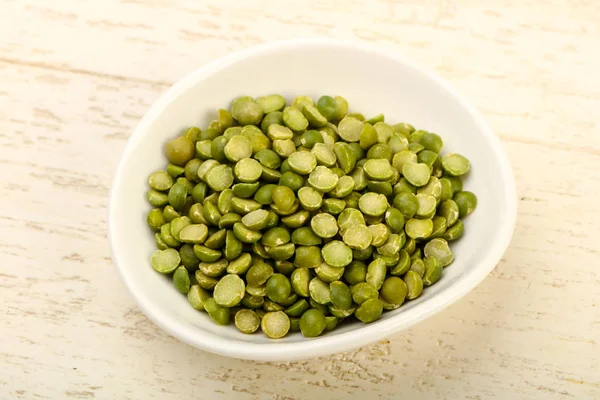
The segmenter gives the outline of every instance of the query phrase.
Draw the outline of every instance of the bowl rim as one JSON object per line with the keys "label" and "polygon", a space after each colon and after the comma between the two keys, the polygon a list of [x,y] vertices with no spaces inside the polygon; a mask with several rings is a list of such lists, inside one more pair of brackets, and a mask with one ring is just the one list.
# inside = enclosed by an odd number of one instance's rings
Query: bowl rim
{"label": "bowl rim", "polygon": [[[310,38],[269,42],[242,50],[209,63],[190,73],[166,90],[144,115],[132,133],[122,154],[110,189],[108,212],[108,235],[113,261],[123,282],[144,314],[167,333],[194,347],[221,355],[242,359],[262,361],[286,361],[310,358],[349,350],[376,342],[394,333],[408,328],[445,309],[476,287],[496,266],[507,249],[515,229],[517,214],[517,196],[515,179],[507,156],[499,139],[493,132],[479,111],[445,81],[434,73],[401,55],[379,47],[353,41],[318,38]],[[166,106],[195,84],[227,66],[247,58],[280,51],[292,47],[336,47],[380,56],[405,65],[415,72],[434,82],[445,91],[468,112],[485,137],[492,145],[492,150],[499,161],[499,166],[506,193],[504,200],[507,218],[498,233],[498,240],[492,244],[477,267],[469,271],[465,276],[430,300],[388,319],[334,336],[324,336],[293,343],[253,343],[225,338],[209,332],[201,331],[185,325],[176,319],[152,307],[143,294],[136,290],[120,256],[125,249],[115,238],[117,193],[115,189],[123,186],[125,167],[129,158],[153,122],[163,111]]]}

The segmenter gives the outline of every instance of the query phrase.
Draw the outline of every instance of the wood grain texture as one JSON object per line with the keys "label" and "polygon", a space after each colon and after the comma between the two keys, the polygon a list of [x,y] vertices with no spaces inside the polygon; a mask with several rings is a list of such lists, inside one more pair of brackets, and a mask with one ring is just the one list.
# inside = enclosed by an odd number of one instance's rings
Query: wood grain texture
{"label": "wood grain texture", "polygon": [[[600,2],[579,0],[530,3],[509,0],[475,1],[394,0],[382,1],[182,1],[150,0],[60,1],[2,0],[0,18],[0,301],[4,313],[0,322],[0,399],[177,399],[191,396],[206,399],[361,399],[368,398],[481,399],[600,399],[600,231],[600,89]],[[478,106],[502,140],[512,162],[520,194],[519,217],[513,241],[501,263],[480,286],[448,310],[407,331],[372,346],[326,358],[290,363],[257,363],[224,358],[196,350],[163,333],[141,313],[120,282],[112,264],[106,236],[107,195],[115,168],[128,136],[146,110],[169,85],[200,65],[236,50],[275,39],[319,36],[369,41],[409,57],[441,74]]]}

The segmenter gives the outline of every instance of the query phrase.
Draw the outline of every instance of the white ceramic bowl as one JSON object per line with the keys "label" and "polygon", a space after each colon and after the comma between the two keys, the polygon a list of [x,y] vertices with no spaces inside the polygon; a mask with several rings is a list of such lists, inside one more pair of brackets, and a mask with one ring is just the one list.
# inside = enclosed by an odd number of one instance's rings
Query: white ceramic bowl
{"label": "white ceramic bowl", "polygon": [[[439,78],[398,55],[353,43],[325,40],[298,40],[261,45],[214,62],[199,69],[175,84],[149,110],[129,140],[116,174],[111,192],[109,218],[109,233],[114,259],[123,281],[145,314],[164,330],[183,341],[204,350],[237,358],[259,360],[290,360],[320,356],[365,345],[407,328],[447,307],[479,284],[497,264],[508,246],[516,221],[516,190],[511,168],[499,142],[479,113],[460,95]],[[206,314],[192,309],[185,297],[174,289],[171,281],[153,270],[148,261],[156,245],[145,221],[149,208],[145,196],[148,174],[166,165],[162,145],[190,125],[205,126],[215,117],[216,109],[228,106],[233,98],[242,95],[260,96],[272,93],[282,94],[289,100],[298,95],[308,95],[316,99],[323,94],[342,95],[349,101],[351,111],[359,111],[368,117],[382,112],[390,122],[408,122],[417,127],[441,134],[445,142],[443,151],[463,153],[473,164],[464,188],[478,194],[478,208],[465,221],[465,236],[451,246],[456,256],[453,264],[445,269],[441,280],[424,291],[421,297],[383,315],[381,319],[368,325],[356,322],[345,324],[319,338],[307,339],[299,334],[292,334],[280,340],[270,340],[262,334],[244,335],[231,325],[225,327],[214,324]]]}

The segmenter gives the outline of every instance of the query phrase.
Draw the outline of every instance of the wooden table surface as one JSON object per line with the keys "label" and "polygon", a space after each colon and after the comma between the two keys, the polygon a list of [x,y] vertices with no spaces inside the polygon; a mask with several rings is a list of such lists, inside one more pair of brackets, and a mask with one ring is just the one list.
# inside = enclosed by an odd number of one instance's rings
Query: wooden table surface
{"label": "wooden table surface", "polygon": [[[65,0],[0,0],[0,304],[0,399],[389,399],[600,399],[600,78],[600,2],[592,0],[537,2],[502,0],[277,1]],[[442,75],[480,109],[503,143],[513,165],[519,192],[519,216],[513,240],[501,263],[479,287],[443,313],[375,345],[320,359],[286,363],[255,363],[216,356],[185,345],[160,330],[143,315],[121,283],[110,258],[106,224],[108,191],[121,153],[133,128],[152,103],[174,82],[205,63],[244,48],[276,39],[320,36],[349,39],[376,44],[409,57]]]}

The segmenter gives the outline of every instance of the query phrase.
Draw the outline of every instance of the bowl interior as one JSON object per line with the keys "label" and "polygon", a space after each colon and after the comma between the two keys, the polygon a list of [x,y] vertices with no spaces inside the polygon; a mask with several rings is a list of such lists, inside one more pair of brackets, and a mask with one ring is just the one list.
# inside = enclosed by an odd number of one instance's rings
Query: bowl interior
{"label": "bowl interior", "polygon": [[[379,52],[356,46],[331,43],[300,42],[284,45],[267,46],[226,59],[194,73],[172,88],[147,114],[131,138],[118,171],[112,191],[110,218],[110,232],[115,260],[125,282],[142,308],[156,323],[183,340],[208,350],[244,358],[288,359],[306,356],[306,350],[320,348],[323,353],[336,351],[334,343],[342,339],[354,340],[345,348],[364,344],[392,331],[406,327],[440,309],[464,294],[488,274],[498,261],[509,240],[515,213],[513,202],[514,190],[509,168],[497,141],[476,113],[450,90],[435,78],[404,61]],[[349,101],[351,111],[362,112],[367,118],[382,112],[389,123],[408,122],[419,128],[439,133],[444,139],[444,152],[459,152],[471,159],[472,167],[464,188],[476,193],[479,201],[477,211],[465,220],[465,237],[452,244],[456,262],[444,270],[442,280],[425,290],[421,298],[404,304],[399,310],[384,313],[381,320],[367,326],[360,323],[347,323],[319,338],[308,340],[296,333],[278,341],[276,346],[262,334],[244,335],[231,326],[224,327],[214,324],[205,313],[198,312],[189,305],[186,297],[176,292],[170,279],[155,272],[148,261],[155,248],[154,239],[146,224],[146,214],[150,208],[145,199],[148,174],[167,165],[162,151],[164,143],[192,125],[204,127],[214,118],[218,108],[228,108],[232,99],[241,95],[258,96],[278,92],[291,101],[296,95],[308,95],[316,99],[323,94],[342,95]],[[265,344],[278,349],[279,355],[264,356]]]}

